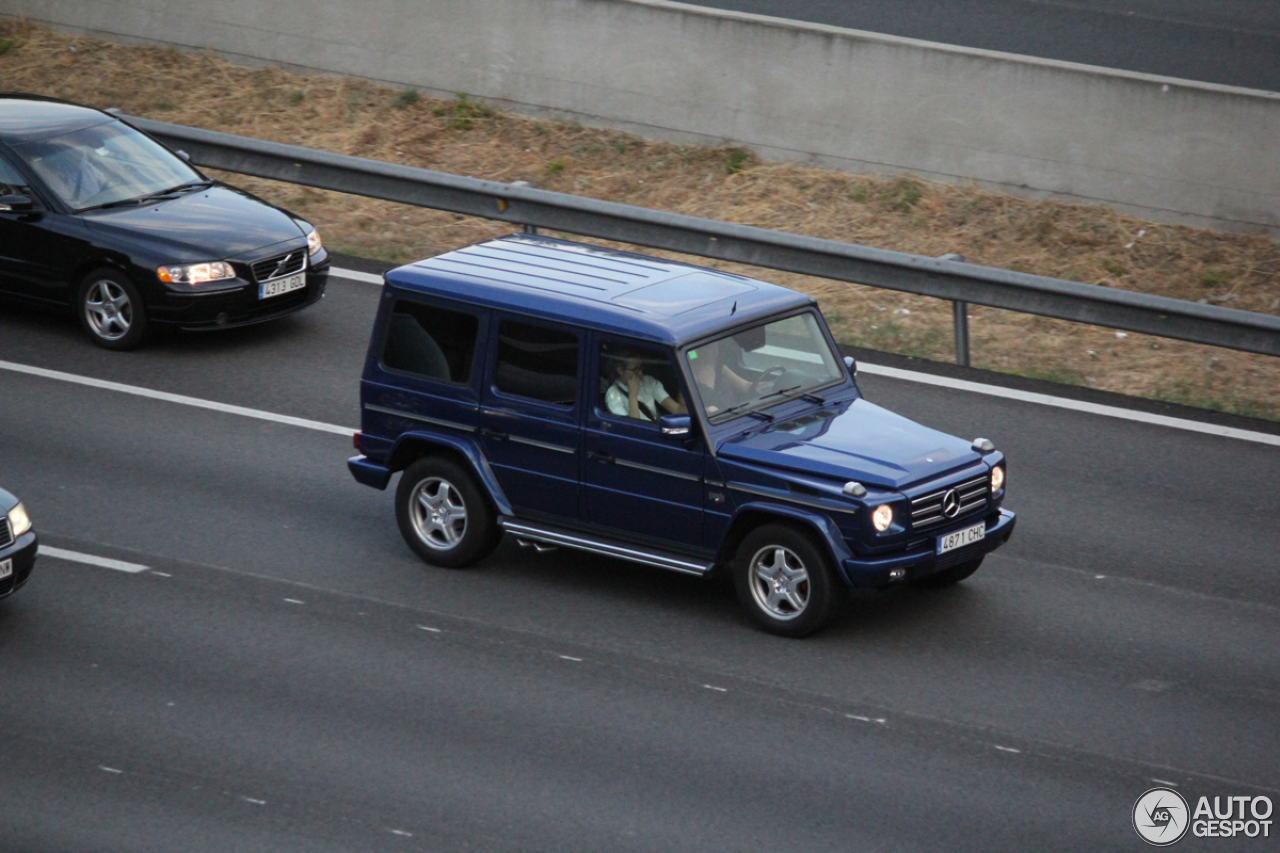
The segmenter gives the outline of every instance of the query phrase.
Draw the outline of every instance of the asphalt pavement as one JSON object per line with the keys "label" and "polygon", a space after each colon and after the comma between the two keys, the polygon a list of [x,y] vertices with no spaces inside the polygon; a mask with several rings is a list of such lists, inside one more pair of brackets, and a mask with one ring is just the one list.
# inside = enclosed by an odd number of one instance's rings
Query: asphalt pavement
{"label": "asphalt pavement", "polygon": [[[507,543],[475,569],[453,571],[423,566],[398,537],[390,495],[357,485],[346,472],[347,435],[0,368],[0,484],[25,500],[44,543],[73,557],[41,556],[30,584],[0,606],[0,851],[405,850],[1146,850],[1130,825],[1132,804],[1147,788],[1167,783],[1187,796],[1280,795],[1280,510],[1280,447],[864,374],[860,384],[868,398],[948,432],[991,437],[1010,457],[1009,506],[1021,514],[1014,539],[956,589],[857,592],[831,630],[801,642],[765,635],[747,624],[729,586],[570,552],[532,554]],[[138,353],[99,351],[63,315],[0,304],[0,361],[356,429],[358,379],[379,287],[337,278],[322,305],[272,324],[218,334],[165,336]],[[1178,850],[1274,850],[1276,840],[1187,838]],[[121,560],[139,571],[105,568],[73,555]]]}
{"label": "asphalt pavement", "polygon": [[700,0],[697,5],[863,30],[935,42],[1263,90],[1280,92],[1280,4],[1250,0],[915,0],[905,3],[887,3],[876,0]]}

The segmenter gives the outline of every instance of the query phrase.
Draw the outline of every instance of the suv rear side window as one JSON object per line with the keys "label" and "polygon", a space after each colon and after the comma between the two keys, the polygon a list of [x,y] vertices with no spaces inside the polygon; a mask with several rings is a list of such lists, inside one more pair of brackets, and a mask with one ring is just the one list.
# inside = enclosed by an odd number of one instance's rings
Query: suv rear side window
{"label": "suv rear side window", "polygon": [[516,321],[504,320],[500,323],[494,386],[500,392],[567,406],[575,405],[577,393],[579,339],[574,333]]}
{"label": "suv rear side window", "polygon": [[470,381],[479,326],[478,317],[467,313],[409,301],[397,301],[388,320],[388,331],[381,361],[386,368],[440,381],[466,383]]}

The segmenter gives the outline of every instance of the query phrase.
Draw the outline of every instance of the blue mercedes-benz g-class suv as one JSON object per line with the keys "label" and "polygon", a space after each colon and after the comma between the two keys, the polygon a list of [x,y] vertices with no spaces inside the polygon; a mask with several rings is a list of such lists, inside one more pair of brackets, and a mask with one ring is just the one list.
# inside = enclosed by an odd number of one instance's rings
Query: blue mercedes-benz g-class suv
{"label": "blue mercedes-benz g-class suv", "polygon": [[1006,460],[986,439],[965,441],[916,424],[860,397],[852,358],[842,360],[813,298],[761,281],[659,259],[530,235],[512,235],[388,271],[361,384],[362,426],[349,467],[358,482],[383,490],[402,471],[394,502],[401,534],[426,563],[459,568],[489,555],[505,531],[523,544],[573,548],[695,575],[729,567],[742,604],[762,628],[786,636],[810,635],[831,620],[846,586],[881,587],[901,581],[943,585],[966,579],[1012,532],[1016,516],[1003,508]]}

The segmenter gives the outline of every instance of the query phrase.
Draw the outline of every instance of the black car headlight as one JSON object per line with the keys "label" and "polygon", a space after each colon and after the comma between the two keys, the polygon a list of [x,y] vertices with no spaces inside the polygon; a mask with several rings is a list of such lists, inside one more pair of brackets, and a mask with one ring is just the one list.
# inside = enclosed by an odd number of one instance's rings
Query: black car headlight
{"label": "black car headlight", "polygon": [[157,276],[163,282],[173,284],[188,284],[192,285],[234,278],[235,274],[231,264],[223,261],[180,265],[172,265],[162,266],[157,269]]}

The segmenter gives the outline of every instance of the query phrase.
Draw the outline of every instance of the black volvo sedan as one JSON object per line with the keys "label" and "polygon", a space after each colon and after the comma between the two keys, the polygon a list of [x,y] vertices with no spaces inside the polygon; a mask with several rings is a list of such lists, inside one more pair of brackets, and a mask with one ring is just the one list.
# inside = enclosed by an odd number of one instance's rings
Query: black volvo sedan
{"label": "black volvo sedan", "polygon": [[323,297],[330,264],[318,234],[307,222],[249,194],[207,178],[177,154],[110,113],[40,96],[0,94],[0,295],[38,303],[70,305],[93,342],[110,349],[130,349],[143,343],[151,326],[168,325],[190,330],[224,328],[269,320],[311,305]]}

